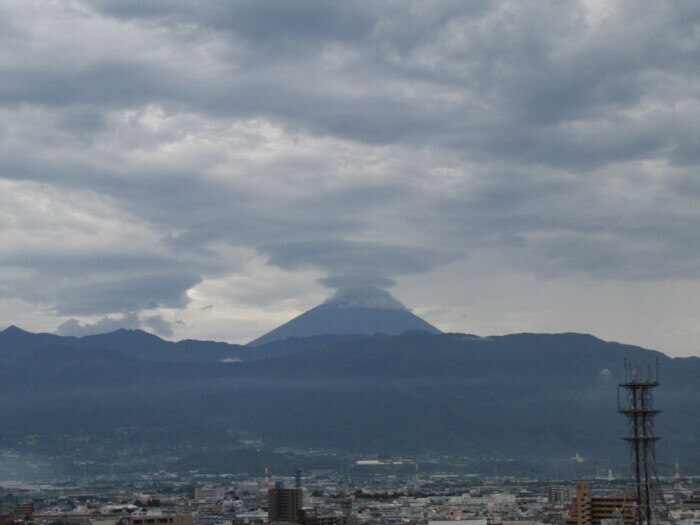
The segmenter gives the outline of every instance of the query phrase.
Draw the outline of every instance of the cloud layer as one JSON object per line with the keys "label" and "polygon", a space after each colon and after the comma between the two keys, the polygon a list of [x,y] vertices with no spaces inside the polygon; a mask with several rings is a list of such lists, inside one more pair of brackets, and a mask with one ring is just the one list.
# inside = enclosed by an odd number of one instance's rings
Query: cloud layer
{"label": "cloud layer", "polygon": [[[202,337],[246,341],[324,299],[322,286],[395,285],[397,295],[445,331],[579,330],[682,353],[695,352],[689,345],[700,330],[695,322],[700,222],[697,129],[700,118],[697,89],[700,6],[689,0],[617,1],[404,1],[330,2],[214,1],[195,7],[188,1],[75,1],[63,3],[17,0],[0,5],[0,242],[0,307],[7,324],[77,333],[90,327],[141,326],[174,337]],[[671,341],[638,329],[654,320],[663,325]],[[614,327],[606,323],[613,303],[629,310]],[[656,308],[640,308],[637,293],[657,302]],[[550,310],[564,296],[577,308]],[[595,287],[601,296],[585,298]]]}

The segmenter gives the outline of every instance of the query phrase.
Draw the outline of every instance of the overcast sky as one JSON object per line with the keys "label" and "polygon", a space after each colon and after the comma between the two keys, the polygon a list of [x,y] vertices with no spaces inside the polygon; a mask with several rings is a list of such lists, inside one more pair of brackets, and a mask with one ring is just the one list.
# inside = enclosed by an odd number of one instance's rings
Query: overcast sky
{"label": "overcast sky", "polygon": [[4,0],[0,6],[0,325],[77,335],[138,327],[171,339],[193,338],[245,343],[319,303],[344,284],[371,284],[383,287],[440,330],[484,335],[520,332],[588,332],[602,338],[654,348],[675,356],[700,355],[700,3],[696,0],[532,0],[380,1]]}

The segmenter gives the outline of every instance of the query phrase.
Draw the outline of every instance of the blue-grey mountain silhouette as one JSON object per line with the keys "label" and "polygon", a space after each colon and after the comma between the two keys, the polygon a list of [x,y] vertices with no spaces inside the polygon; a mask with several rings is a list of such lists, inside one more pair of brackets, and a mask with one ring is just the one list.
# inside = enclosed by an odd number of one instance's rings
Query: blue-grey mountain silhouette
{"label": "blue-grey mountain silhouette", "polygon": [[0,363],[6,373],[0,383],[0,446],[28,454],[71,457],[70,461],[123,461],[127,454],[136,462],[152,454],[173,468],[192,469],[202,459],[238,440],[263,439],[270,447],[408,455],[435,453],[463,457],[517,458],[538,461],[580,454],[587,458],[627,458],[621,439],[626,427],[617,410],[617,385],[623,376],[624,361],[643,364],[658,361],[663,374],[657,401],[663,413],[659,420],[659,434],[665,437],[658,458],[665,461],[680,454],[689,466],[699,464],[700,419],[692,416],[700,411],[700,357],[672,358],[655,351],[601,340],[586,334],[518,334],[483,337],[467,334],[435,334],[415,330],[398,335],[327,335],[288,339],[253,347],[198,341],[168,342],[141,331],[121,331],[79,338],[34,334],[12,327],[0,332]]}
{"label": "blue-grey mountain silhouette", "polygon": [[370,286],[339,289],[335,295],[320,305],[304,313],[249,343],[249,346],[256,346],[293,337],[306,337],[330,334],[338,335],[355,334],[372,335],[376,334],[399,335],[408,331],[424,331],[434,334],[440,334],[440,330],[414,314],[385,290]]}

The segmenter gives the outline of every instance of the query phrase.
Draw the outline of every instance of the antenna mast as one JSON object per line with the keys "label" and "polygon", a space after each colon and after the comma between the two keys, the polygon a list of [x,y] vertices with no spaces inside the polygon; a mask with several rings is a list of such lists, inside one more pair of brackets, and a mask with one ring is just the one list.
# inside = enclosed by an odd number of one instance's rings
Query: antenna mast
{"label": "antenna mast", "polygon": [[621,516],[631,511],[634,525],[657,525],[661,520],[673,523],[662,494],[656,468],[655,444],[660,438],[654,434],[654,416],[662,411],[653,408],[653,389],[659,386],[659,364],[657,359],[654,371],[648,366],[645,374],[641,366],[625,362],[625,381],[618,385],[618,405],[623,397],[626,402],[623,406],[619,406],[619,412],[628,418],[628,436],[622,438],[629,443],[630,469],[624,507]]}

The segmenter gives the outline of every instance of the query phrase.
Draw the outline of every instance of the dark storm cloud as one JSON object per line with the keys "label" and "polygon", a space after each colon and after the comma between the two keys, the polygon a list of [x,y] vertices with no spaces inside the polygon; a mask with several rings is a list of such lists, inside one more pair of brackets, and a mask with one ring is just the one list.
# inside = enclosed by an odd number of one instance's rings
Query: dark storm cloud
{"label": "dark storm cloud", "polygon": [[[183,65],[139,57],[47,72],[6,70],[5,99],[49,104],[87,102],[125,106],[152,102],[203,111],[213,115],[246,116],[263,115],[322,134],[329,134],[367,143],[417,142],[423,140],[458,149],[473,157],[496,156],[585,170],[609,162],[653,156],[666,144],[654,129],[645,129],[645,135],[626,136],[639,128],[633,118],[621,123],[618,113],[639,104],[663,78],[661,74],[672,66],[682,68],[692,58],[682,41],[664,40],[660,50],[656,39],[641,32],[651,24],[646,17],[631,26],[614,17],[595,32],[589,31],[571,4],[535,8],[529,3],[507,9],[497,2],[492,9],[449,6],[448,15],[437,16],[431,11],[444,12],[444,8],[381,8],[372,4],[328,3],[211,3],[206,10],[179,3],[160,3],[155,6],[109,2],[100,4],[103,12],[125,19],[153,18],[178,27],[189,22],[235,39],[234,53],[215,76],[183,57]],[[655,14],[674,28],[679,24],[672,10],[657,8]],[[551,27],[547,15],[559,18],[562,28]],[[179,69],[183,66],[192,68],[185,82]],[[311,40],[316,43],[299,51],[295,45]],[[600,117],[603,124],[594,128],[585,125]],[[398,28],[391,15],[396,15],[403,24]],[[333,67],[323,67],[326,60],[333,62]],[[566,126],[577,121],[584,126]]]}
{"label": "dark storm cloud", "polygon": [[56,312],[60,315],[88,315],[118,311],[139,311],[145,309],[153,309],[158,307],[179,308],[185,307],[190,302],[185,292],[202,281],[199,276],[175,273],[171,274],[164,273],[152,274],[144,273],[140,275],[114,279],[102,276],[95,279],[87,278],[73,284],[71,292],[62,291],[61,297],[57,298],[55,305]]}
{"label": "dark storm cloud", "polygon": [[332,278],[323,282],[328,285],[341,282],[340,277],[359,278],[365,275],[372,284],[387,282],[387,277],[426,272],[438,265],[455,259],[459,254],[408,246],[399,246],[383,243],[356,242],[336,240],[317,240],[311,241],[279,243],[262,247],[261,251],[267,255],[269,263],[288,270],[294,270],[311,267],[315,267],[328,271]]}
{"label": "dark storm cloud", "polygon": [[56,281],[51,275],[63,273],[60,268],[52,268],[48,277],[36,277],[31,281],[18,279],[13,283],[0,286],[3,293],[28,301],[51,305],[51,311],[60,316],[80,316],[99,315],[120,312],[135,312],[163,307],[168,308],[184,308],[189,302],[186,292],[202,281],[198,275],[175,272],[170,273],[164,272],[154,273],[142,272],[134,274],[125,273],[105,273],[97,266],[91,273],[69,279],[62,275],[62,280]]}
{"label": "dark storm cloud", "polygon": [[373,21],[369,12],[353,2],[344,1],[328,3],[322,0],[309,1],[293,0],[280,4],[272,0],[247,0],[233,3],[222,1],[208,2],[206,9],[181,1],[157,1],[146,3],[135,1],[98,1],[93,3],[104,13],[127,19],[140,18],[154,18],[184,22],[198,21],[206,26],[243,35],[253,40],[288,39],[294,41],[340,39],[366,35],[373,26]]}
{"label": "dark storm cloud", "polygon": [[177,85],[169,75],[152,63],[141,63],[127,59],[118,61],[108,61],[68,70],[57,66],[53,69],[1,68],[6,80],[0,84],[0,104],[7,105],[26,103],[56,106],[95,104],[103,108],[114,107],[126,107],[156,98],[166,101],[175,95]]}
{"label": "dark storm cloud", "polygon": [[[50,304],[52,311],[59,315],[98,315],[119,312],[135,312],[163,307],[168,308],[183,308],[190,302],[186,292],[203,280],[194,270],[216,274],[225,269],[230,272],[232,266],[221,264],[217,272],[214,261],[189,261],[166,255],[140,256],[134,253],[120,253],[114,250],[100,252],[87,248],[83,254],[71,254],[43,253],[35,248],[31,252],[0,258],[0,266],[11,276],[15,273],[33,271],[38,275],[30,280],[20,277],[10,277],[10,282],[0,286],[13,296],[26,300]],[[55,278],[58,269],[61,277]],[[126,251],[126,247],[119,248]]]}
{"label": "dark storm cloud", "polygon": [[162,271],[167,268],[173,269],[184,264],[164,255],[149,255],[134,253],[111,252],[106,250],[99,253],[94,249],[81,254],[61,253],[42,253],[35,250],[22,253],[14,253],[0,257],[0,267],[13,267],[30,268],[38,270],[45,270],[55,267],[62,267],[67,274],[78,276],[83,276],[92,269],[98,268],[103,272],[126,271]]}
{"label": "dark storm cloud", "polygon": [[[618,279],[696,278],[698,216],[696,198],[698,104],[696,86],[700,7],[692,1],[611,2],[555,1],[401,1],[353,2],[248,0],[240,2],[138,1],[97,0],[65,6],[20,1],[0,6],[4,55],[0,71],[0,177],[13,188],[0,223],[9,232],[3,265],[19,275],[0,282],[4,295],[37,302],[63,316],[104,315],[106,320],[68,326],[77,332],[119,321],[168,331],[154,316],[137,315],[148,308],[184,308],[188,290],[204,280],[232,275],[256,255],[284,271],[313,270],[325,286],[369,285],[390,286],[401,276],[427,272],[480,250],[495,250],[515,268],[542,277],[565,279],[571,274]],[[81,238],[68,250],[52,238]],[[106,235],[114,249],[97,246]],[[255,292],[266,299],[275,295],[267,289]]]}

